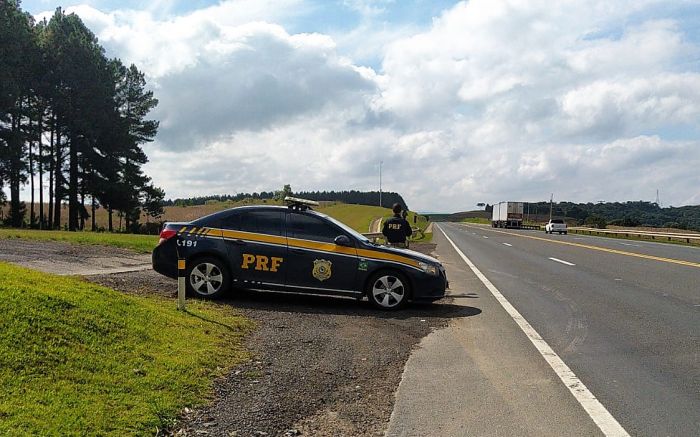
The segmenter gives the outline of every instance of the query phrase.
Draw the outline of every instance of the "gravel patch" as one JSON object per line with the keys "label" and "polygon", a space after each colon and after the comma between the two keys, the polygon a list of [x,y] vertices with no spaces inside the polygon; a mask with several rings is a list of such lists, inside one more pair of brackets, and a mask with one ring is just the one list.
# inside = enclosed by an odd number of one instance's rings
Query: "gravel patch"
{"label": "gravel patch", "polygon": [[9,238],[0,240],[0,260],[14,263],[26,267],[50,273],[62,275],[82,275],[93,274],[100,271],[113,272],[141,269],[151,264],[151,254],[139,254],[129,250],[109,246],[87,245],[81,245],[55,241],[44,241]]}

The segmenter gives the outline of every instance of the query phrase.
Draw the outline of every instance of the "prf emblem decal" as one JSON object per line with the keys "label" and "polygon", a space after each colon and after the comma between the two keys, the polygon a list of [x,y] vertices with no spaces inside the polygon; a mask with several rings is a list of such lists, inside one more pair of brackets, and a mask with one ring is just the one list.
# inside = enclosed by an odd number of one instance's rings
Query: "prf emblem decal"
{"label": "prf emblem decal", "polygon": [[330,278],[332,273],[331,269],[332,263],[329,261],[321,259],[322,260],[314,260],[314,266],[312,272],[313,277],[321,281],[326,280]]}

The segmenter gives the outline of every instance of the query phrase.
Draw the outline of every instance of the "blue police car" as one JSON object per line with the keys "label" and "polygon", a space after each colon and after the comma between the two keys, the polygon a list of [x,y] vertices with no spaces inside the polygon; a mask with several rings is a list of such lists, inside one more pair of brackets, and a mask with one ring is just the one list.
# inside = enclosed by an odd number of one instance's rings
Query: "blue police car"
{"label": "blue police car", "polygon": [[365,295],[373,305],[382,309],[398,309],[410,301],[434,301],[443,297],[448,284],[444,268],[436,259],[407,249],[392,248],[374,243],[348,226],[324,214],[314,211],[310,207],[318,203],[301,199],[288,198],[289,206],[249,206],[233,208],[212,214],[187,223],[166,223],[161,231],[159,244],[152,253],[153,270],[172,278],[178,277],[178,257],[185,259],[186,271],[186,284],[188,293],[210,298],[218,297],[228,292],[232,287],[253,290],[331,295],[361,298]]}

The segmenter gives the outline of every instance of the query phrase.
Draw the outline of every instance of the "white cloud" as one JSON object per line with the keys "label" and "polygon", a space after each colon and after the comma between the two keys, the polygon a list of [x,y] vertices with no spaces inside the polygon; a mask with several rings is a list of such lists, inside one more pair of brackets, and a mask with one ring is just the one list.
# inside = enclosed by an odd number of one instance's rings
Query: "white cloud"
{"label": "white cloud", "polygon": [[[370,28],[365,21],[354,30],[329,36],[315,33],[291,33],[278,23],[308,5],[290,0],[283,2],[231,1],[179,17],[161,19],[146,11],[101,12],[87,6],[76,9],[112,54],[145,70],[161,102],[154,116],[162,121],[158,140],[146,149],[151,160],[146,169],[170,196],[269,190],[290,182],[295,189],[376,189],[378,181],[378,162],[384,160],[384,189],[401,192],[411,207],[426,210],[471,210],[478,201],[491,203],[505,199],[544,200],[553,189],[557,198],[577,201],[653,199],[657,187],[673,205],[698,200],[700,149],[698,121],[700,113],[700,73],[691,67],[699,52],[671,18],[642,19],[655,2],[475,0],[460,3],[434,19],[431,29],[406,35],[411,26]],[[353,56],[382,58],[381,69],[359,67]],[[352,4],[367,15],[380,14],[383,6],[362,1]]]}

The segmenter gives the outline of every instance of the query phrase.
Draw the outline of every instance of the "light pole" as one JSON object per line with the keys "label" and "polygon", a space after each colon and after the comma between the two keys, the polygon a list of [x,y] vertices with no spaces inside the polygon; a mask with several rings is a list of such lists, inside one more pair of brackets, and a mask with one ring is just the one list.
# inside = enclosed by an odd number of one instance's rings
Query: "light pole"
{"label": "light pole", "polygon": [[383,161],[380,160],[379,171],[379,206],[382,207],[382,167]]}
{"label": "light pole", "polygon": [[553,205],[553,194],[552,192],[550,199],[550,212],[549,217],[550,223],[552,219]]}
{"label": "light pole", "polygon": [[529,202],[527,202],[527,219],[526,219],[529,224],[530,219],[529,221]]}

